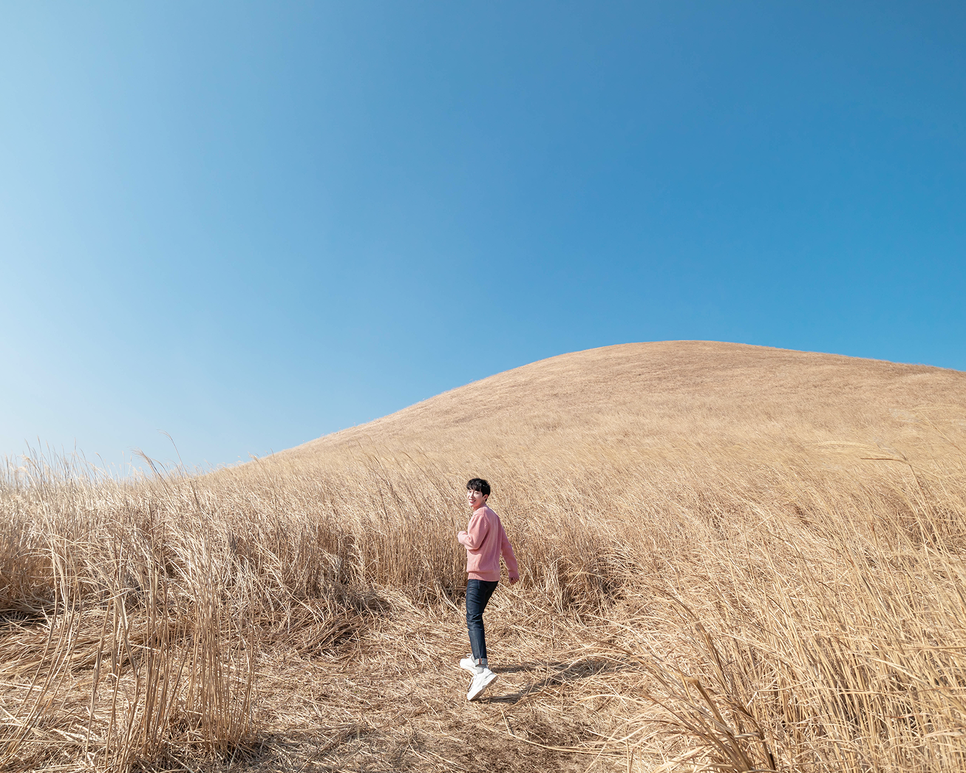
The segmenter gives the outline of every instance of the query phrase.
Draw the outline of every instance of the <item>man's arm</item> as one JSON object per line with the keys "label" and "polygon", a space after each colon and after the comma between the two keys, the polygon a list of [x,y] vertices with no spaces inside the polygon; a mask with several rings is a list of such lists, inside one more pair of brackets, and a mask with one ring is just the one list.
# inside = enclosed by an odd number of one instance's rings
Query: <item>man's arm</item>
{"label": "man's arm", "polygon": [[501,526],[501,552],[507,566],[509,578],[511,585],[517,582],[520,576],[518,564],[513,551],[512,546],[505,531]]}
{"label": "man's arm", "polygon": [[471,518],[466,531],[460,531],[457,536],[458,541],[469,550],[475,550],[479,548],[483,541],[486,534],[486,520],[482,514],[478,515],[474,514]]}

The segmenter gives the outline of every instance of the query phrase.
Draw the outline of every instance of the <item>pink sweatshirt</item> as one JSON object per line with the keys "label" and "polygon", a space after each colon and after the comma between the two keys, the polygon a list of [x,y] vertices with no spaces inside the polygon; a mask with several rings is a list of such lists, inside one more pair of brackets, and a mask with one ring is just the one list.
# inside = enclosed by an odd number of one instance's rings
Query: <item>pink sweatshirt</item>
{"label": "pink sweatshirt", "polygon": [[496,513],[485,505],[473,512],[466,531],[458,532],[457,539],[467,549],[467,572],[469,578],[487,581],[499,581],[501,575],[500,560],[501,554],[506,563],[510,579],[515,581],[519,579],[518,565],[508,538],[500,520]]}

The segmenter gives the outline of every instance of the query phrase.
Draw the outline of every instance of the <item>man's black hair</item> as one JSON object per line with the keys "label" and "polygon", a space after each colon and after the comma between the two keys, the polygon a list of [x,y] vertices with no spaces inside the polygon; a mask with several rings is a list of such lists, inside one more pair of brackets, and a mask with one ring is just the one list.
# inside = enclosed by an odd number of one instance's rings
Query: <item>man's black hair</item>
{"label": "man's black hair", "polygon": [[467,490],[471,490],[479,492],[482,496],[488,496],[491,492],[490,486],[486,480],[479,478],[472,478],[467,484]]}

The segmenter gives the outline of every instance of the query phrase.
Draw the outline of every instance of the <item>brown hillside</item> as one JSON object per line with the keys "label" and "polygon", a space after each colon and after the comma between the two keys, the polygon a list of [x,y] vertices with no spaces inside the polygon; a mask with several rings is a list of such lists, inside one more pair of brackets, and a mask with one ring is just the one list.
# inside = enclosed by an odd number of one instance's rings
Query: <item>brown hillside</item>
{"label": "brown hillside", "polygon": [[657,450],[685,442],[719,448],[758,442],[776,449],[831,442],[857,442],[889,448],[922,441],[919,426],[937,414],[963,416],[966,411],[966,373],[932,367],[725,343],[687,341],[625,344],[562,355],[501,373],[440,395],[383,418],[312,441],[279,455],[290,460],[328,456],[350,447],[387,451],[419,448],[433,456],[466,455],[525,457],[547,448],[597,445]]}
{"label": "brown hillside", "polygon": [[[0,474],[0,770],[361,771],[479,771],[619,773],[827,773],[931,773],[964,769],[966,753],[966,372],[721,343],[671,342],[614,346],[555,357],[469,384],[381,419],[248,464],[193,478],[179,473],[137,481],[104,480],[65,463],[62,474],[39,458]],[[501,585],[487,610],[487,652],[498,679],[482,698],[466,700],[465,551],[455,538],[468,519],[464,483],[473,475],[486,477],[520,565],[521,582]]]}

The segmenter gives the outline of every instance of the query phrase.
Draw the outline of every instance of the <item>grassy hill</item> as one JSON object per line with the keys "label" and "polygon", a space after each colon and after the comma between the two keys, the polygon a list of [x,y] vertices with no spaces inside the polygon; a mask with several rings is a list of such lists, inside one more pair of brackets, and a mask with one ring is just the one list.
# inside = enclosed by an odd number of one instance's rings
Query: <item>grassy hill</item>
{"label": "grassy hill", "polygon": [[[938,427],[951,420],[951,432],[959,428],[966,396],[963,373],[949,370],[731,344],[699,342],[672,342],[622,345],[564,355],[502,373],[446,393],[376,421],[316,440],[277,455],[278,460],[299,467],[366,455],[418,454],[443,463],[454,459],[461,465],[487,465],[498,459],[532,465],[587,453],[612,457],[632,453],[666,460],[693,445],[704,449],[696,455],[712,455],[723,450],[745,457],[759,455],[764,463],[784,454],[814,451],[821,445],[859,443],[885,451],[938,442],[937,454],[950,451]],[[595,468],[592,460],[580,459],[589,471]],[[694,463],[685,453],[679,461]]]}
{"label": "grassy hill", "polygon": [[[246,465],[202,476],[173,475],[133,483],[102,480],[61,459],[9,464],[0,492],[5,541],[0,549],[0,598],[6,621],[0,641],[2,761],[8,768],[70,767],[232,770],[631,770],[960,770],[966,763],[966,586],[962,562],[966,539],[966,374],[949,370],[722,343],[670,342],[616,346],[564,355],[489,377],[382,418]],[[464,484],[478,474],[493,483],[492,505],[501,515],[521,561],[522,583],[500,587],[486,615],[491,662],[501,677],[479,702],[467,703],[458,661],[468,647],[461,609],[464,554],[454,534],[465,525]]]}

